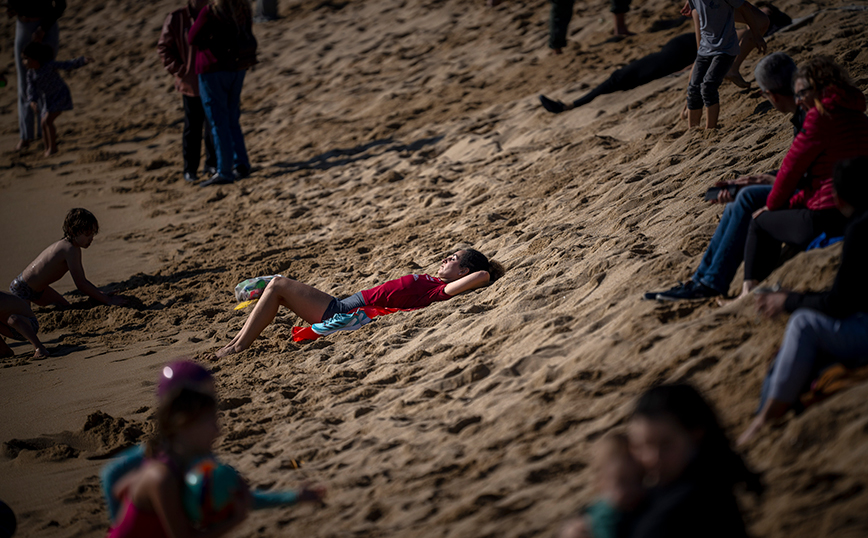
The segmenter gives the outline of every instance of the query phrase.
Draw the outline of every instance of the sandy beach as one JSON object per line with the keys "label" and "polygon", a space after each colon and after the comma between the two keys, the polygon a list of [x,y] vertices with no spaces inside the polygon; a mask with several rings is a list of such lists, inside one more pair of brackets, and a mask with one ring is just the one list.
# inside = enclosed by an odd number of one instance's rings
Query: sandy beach
{"label": "sandy beach", "polygon": [[[68,275],[55,286],[73,303],[72,309],[35,308],[51,358],[35,360],[27,343],[9,342],[16,355],[0,361],[0,498],[17,512],[20,537],[99,537],[109,528],[97,474],[107,458],[149,434],[158,366],[181,355],[198,359],[214,370],[222,403],[217,454],[261,489],[287,489],[311,480],[328,486],[327,506],[255,511],[232,536],[438,536],[553,536],[562,520],[593,499],[592,442],[623,424],[638,393],[661,381],[688,381],[707,393],[733,437],[746,427],[758,402],[763,376],[782,338],[787,318],[760,319],[750,299],[719,307],[714,300],[683,303],[641,301],[643,291],[664,289],[692,275],[723,209],[700,198],[715,181],[777,169],[793,138],[788,117],[773,110],[752,80],[759,54],[748,56],[742,71],[752,88],[722,85],[720,129],[689,132],[680,118],[688,74],[669,76],[633,90],[601,96],[586,106],[556,116],[542,110],[537,95],[574,100],[622,66],[692,29],[688,22],[654,32],[681,7],[661,0],[635,1],[627,18],[636,36],[611,41],[608,3],[577,3],[565,54],[555,57],[546,49],[548,3],[508,1],[489,9],[484,1],[280,0],[280,20],[254,25],[261,61],[245,77],[241,121],[254,169],[250,177],[229,185],[201,189],[182,180],[182,102],[155,51],[163,20],[182,0],[71,2],[61,22],[60,60],[92,55],[97,61],[66,75],[76,108],[57,119],[59,154],[44,158],[40,143],[19,154],[12,22],[0,28],[6,87],[0,90],[0,283],[4,288],[41,250],[61,237],[62,218],[71,207],[88,207],[100,220],[100,232],[83,257],[87,277],[102,289],[132,298],[126,308],[97,305],[78,292]],[[746,447],[745,458],[763,474],[768,490],[762,499],[740,497],[751,535],[772,538],[868,536],[868,385],[860,385],[786,420]],[[443,256],[468,244],[502,262],[508,273],[493,285],[420,310],[383,316],[367,327],[305,343],[293,343],[290,329],[302,321],[285,309],[248,351],[218,360],[209,358],[238,332],[250,310],[235,311],[234,285],[247,278],[280,273],[342,297],[412,272],[435,273]],[[868,11],[839,9],[855,2],[783,0],[775,4],[794,18],[812,15],[804,24],[768,38],[768,51],[787,51],[798,63],[821,53],[846,66],[859,89],[868,90]],[[767,279],[798,291],[829,287],[841,257],[840,245],[796,255]],[[741,269],[729,293],[741,288]]]}

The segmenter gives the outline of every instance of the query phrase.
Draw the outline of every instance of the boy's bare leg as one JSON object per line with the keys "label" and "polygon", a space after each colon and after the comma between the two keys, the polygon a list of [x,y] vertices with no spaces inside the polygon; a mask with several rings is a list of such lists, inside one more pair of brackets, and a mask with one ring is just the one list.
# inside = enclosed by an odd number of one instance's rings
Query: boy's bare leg
{"label": "boy's bare leg", "polygon": [[21,151],[27,148],[29,145],[31,141],[30,140],[20,139],[15,149],[17,151]]}
{"label": "boy's bare leg", "polygon": [[55,127],[54,122],[61,112],[52,112],[44,115],[42,122],[43,135],[46,147],[45,156],[51,155],[57,152],[56,128]]}
{"label": "boy's bare leg", "polygon": [[717,128],[718,116],[719,118],[720,104],[718,103],[707,107],[706,120],[706,129],[713,129]]}
{"label": "boy's bare leg", "polygon": [[42,293],[41,297],[37,300],[33,301],[33,303],[39,306],[56,306],[62,308],[70,307],[70,303],[58,292],[49,286]]}
{"label": "boy's bare leg", "polygon": [[50,356],[48,351],[39,340],[28,319],[21,315],[13,314],[8,317],[5,321],[7,325],[16,331],[33,345],[35,349],[34,358],[41,358]]}
{"label": "boy's bare leg", "polygon": [[741,88],[750,88],[750,83],[745,80],[740,73],[740,68],[743,62],[750,53],[756,47],[756,43],[751,32],[747,29],[742,28],[737,31],[739,42],[740,51],[733,63],[729,71],[724,78]]}
{"label": "boy's bare leg", "polygon": [[631,36],[636,35],[629,31],[626,25],[624,13],[615,13],[614,16],[614,27],[613,34],[617,36]]}
{"label": "boy's bare leg", "polygon": [[696,128],[700,126],[701,119],[702,115],[702,109],[692,110],[688,109],[687,114],[688,124],[688,128]]}
{"label": "boy's bare leg", "polygon": [[269,283],[240,332],[233,339],[228,345],[216,352],[218,358],[242,351],[248,348],[267,326],[272,323],[281,305],[290,309],[305,321],[311,324],[321,322],[323,314],[332,300],[331,296],[312,287],[294,280],[282,277],[277,277]]}

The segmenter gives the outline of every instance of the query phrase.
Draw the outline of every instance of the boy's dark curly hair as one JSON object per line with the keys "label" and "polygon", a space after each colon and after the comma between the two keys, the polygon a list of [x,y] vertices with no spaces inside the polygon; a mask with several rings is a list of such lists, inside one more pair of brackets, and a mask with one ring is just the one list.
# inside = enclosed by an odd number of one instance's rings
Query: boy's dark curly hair
{"label": "boy's dark curly hair", "polygon": [[79,235],[92,233],[95,234],[99,232],[99,225],[95,216],[89,211],[83,208],[74,208],[69,211],[64,221],[63,228],[64,238],[70,240]]}
{"label": "boy's dark curly hair", "polygon": [[462,250],[462,254],[459,256],[458,261],[460,267],[469,269],[470,273],[484,270],[489,272],[490,282],[494,282],[503,275],[505,271],[501,264],[493,260],[489,260],[487,257],[477,250],[467,248]]}

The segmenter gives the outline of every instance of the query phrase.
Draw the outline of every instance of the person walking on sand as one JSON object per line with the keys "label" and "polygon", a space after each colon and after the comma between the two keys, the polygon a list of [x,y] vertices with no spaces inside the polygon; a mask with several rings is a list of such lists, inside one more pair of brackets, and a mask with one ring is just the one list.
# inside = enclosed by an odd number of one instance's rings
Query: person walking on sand
{"label": "person walking on sand", "polygon": [[217,170],[217,161],[210,124],[207,119],[199,92],[199,84],[195,66],[195,52],[189,44],[188,34],[201,9],[207,4],[207,0],[188,0],[187,4],[168,15],[164,23],[157,45],[157,50],[165,68],[174,78],[175,90],[182,94],[184,113],[184,128],[182,137],[183,177],[187,182],[197,182],[201,146],[204,137],[205,153],[204,174],[210,178]]}
{"label": "person walking on sand", "polygon": [[252,15],[248,0],[212,0],[209,4],[202,8],[189,33],[189,41],[196,49],[196,72],[199,76],[199,87],[203,105],[210,124],[217,157],[217,172],[209,179],[200,183],[202,187],[229,183],[248,176],[251,168],[240,123],[240,98],[246,71],[257,63],[256,55],[257,43],[252,31]]}
{"label": "person walking on sand", "polygon": [[[218,358],[245,350],[275,318],[281,305],[286,307],[310,324],[325,322],[337,314],[344,313],[365,305],[409,310],[423,308],[435,302],[445,301],[461,293],[484,286],[502,276],[504,271],[501,265],[473,249],[462,249],[447,257],[442,261],[436,277],[414,274],[390,281],[373,288],[359,292],[342,300],[300,282],[284,277],[277,277],[270,281],[242,329],[231,342],[215,353]],[[331,327],[331,331],[344,330],[347,327]]]}
{"label": "person walking on sand", "polygon": [[49,156],[57,152],[57,137],[54,123],[61,113],[73,109],[73,105],[70,90],[57,71],[77,69],[93,61],[91,58],[81,57],[68,61],[54,61],[54,50],[50,46],[37,42],[32,42],[23,50],[23,61],[27,68],[27,98],[33,110],[39,115],[45,149],[45,156]]}
{"label": "person walking on sand", "polygon": [[706,112],[706,129],[716,129],[720,110],[719,97],[719,88],[736,59],[739,52],[738,36],[734,24],[737,19],[747,23],[757,49],[764,54],[766,46],[763,36],[769,25],[768,17],[751,4],[743,0],[688,0],[681,13],[693,17],[696,31],[699,39],[699,45],[687,92],[687,110],[688,128],[699,127],[704,105]]}
{"label": "person walking on sand", "polygon": [[118,306],[125,304],[126,300],[119,296],[111,296],[102,292],[86,278],[82,264],[82,250],[89,247],[99,229],[98,222],[92,213],[82,208],[76,208],[69,211],[63,223],[64,238],[50,245],[10,284],[9,289],[12,294],[26,301],[42,306],[54,305],[60,307],[67,307],[71,304],[59,293],[50,286],[69,271],[78,289],[90,297],[104,304]]}
{"label": "person walking on sand", "polygon": [[[566,45],[566,38],[570,21],[572,17],[574,8],[574,0],[550,0],[551,4],[549,22],[549,38],[548,45],[554,54],[561,54],[563,49]],[[613,35],[622,37],[636,35],[628,30],[625,20],[625,14],[629,11],[632,0],[610,0],[610,10],[613,15],[614,21]]]}
{"label": "person walking on sand", "polygon": [[18,106],[20,138],[15,150],[20,151],[42,135],[41,127],[27,97],[27,69],[23,62],[23,50],[32,42],[39,42],[50,46],[56,56],[59,46],[59,29],[57,21],[63,14],[66,8],[66,0],[7,0],[7,17],[16,18],[16,28],[14,50],[18,81]]}

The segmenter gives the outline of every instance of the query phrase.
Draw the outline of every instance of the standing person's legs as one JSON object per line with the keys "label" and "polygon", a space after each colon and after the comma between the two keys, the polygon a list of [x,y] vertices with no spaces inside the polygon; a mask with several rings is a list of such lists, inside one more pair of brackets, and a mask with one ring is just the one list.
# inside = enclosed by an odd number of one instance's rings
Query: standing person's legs
{"label": "standing person's legs", "polygon": [[614,35],[625,36],[634,35],[628,29],[625,20],[625,15],[630,9],[631,0],[610,0],[610,10],[614,17]]}
{"label": "standing person's legs", "polygon": [[22,56],[23,49],[32,41],[32,34],[38,27],[38,22],[27,23],[16,20],[16,32],[14,46],[14,50],[17,73],[18,89],[18,106],[20,141],[17,149],[21,149],[34,140],[41,137],[41,131],[36,120],[37,116],[27,101],[27,80],[26,76],[27,68],[23,65]]}
{"label": "standing person's legs", "polygon": [[239,172],[241,176],[246,176],[250,168],[250,164],[242,130],[240,126],[240,100],[246,71],[242,70],[235,73],[230,86],[228,106],[230,121],[230,129],[233,145],[233,158],[234,166]]}
{"label": "standing person's legs", "polygon": [[712,61],[712,57],[697,55],[693,68],[688,86],[687,94],[688,128],[698,127],[702,116],[703,100],[701,91],[702,85]]}
{"label": "standing person's legs", "polygon": [[232,157],[233,153],[230,113],[228,105],[229,101],[227,80],[234,73],[230,72],[217,72],[199,75],[200,96],[207,118],[211,125],[211,130],[217,158],[217,173],[224,179],[231,180],[233,176],[232,169]]}
{"label": "standing person's legs", "polygon": [[184,172],[191,175],[195,178],[198,172],[200,157],[203,128],[205,121],[205,114],[200,98],[183,95],[184,117],[184,126],[182,138],[183,157],[184,165]]}
{"label": "standing person's legs", "polygon": [[743,259],[745,248],[745,243],[753,212],[764,206],[772,187],[767,185],[756,185],[742,188],[732,203],[727,204],[717,228],[701,261],[699,267],[691,279],[726,295],[737,270]]}
{"label": "standing person's legs", "polygon": [[719,88],[736,57],[725,54],[720,54],[711,57],[711,63],[701,83],[701,94],[703,103],[707,110],[706,124],[706,128],[711,129],[716,128],[720,110],[719,99]]}
{"label": "standing person's legs", "polygon": [[550,0],[551,4],[549,26],[549,48],[553,49],[556,53],[560,53],[562,48],[566,45],[566,39],[569,23],[573,14],[574,0]]}

